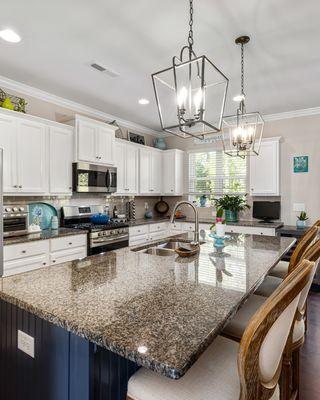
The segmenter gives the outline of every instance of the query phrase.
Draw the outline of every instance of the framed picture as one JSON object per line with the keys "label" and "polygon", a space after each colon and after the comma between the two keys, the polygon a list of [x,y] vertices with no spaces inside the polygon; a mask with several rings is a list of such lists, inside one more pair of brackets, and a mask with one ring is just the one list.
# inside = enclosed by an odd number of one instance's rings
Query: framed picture
{"label": "framed picture", "polygon": [[297,156],[293,158],[293,172],[296,173],[304,173],[308,172],[309,166],[308,160],[308,156]]}
{"label": "framed picture", "polygon": [[128,133],[129,137],[129,141],[143,145],[145,145],[145,140],[144,136],[134,133],[129,131]]}

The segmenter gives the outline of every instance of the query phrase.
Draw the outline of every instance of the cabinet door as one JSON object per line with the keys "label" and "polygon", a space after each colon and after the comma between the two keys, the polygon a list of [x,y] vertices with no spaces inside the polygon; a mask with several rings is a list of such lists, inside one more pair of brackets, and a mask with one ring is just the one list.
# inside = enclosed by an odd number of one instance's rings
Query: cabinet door
{"label": "cabinet door", "polygon": [[115,164],[117,168],[117,194],[124,194],[125,192],[126,186],[126,172],[125,153],[126,147],[125,149],[125,144],[123,143],[116,142],[115,147]]}
{"label": "cabinet door", "polygon": [[10,117],[4,116],[0,116],[0,146],[3,150],[3,189],[4,193],[14,193],[18,191],[17,160],[16,156],[17,156],[16,150],[17,148],[17,126],[16,119]]}
{"label": "cabinet door", "polygon": [[140,149],[139,159],[139,178],[140,190],[140,194],[148,194],[153,193],[150,191],[150,187],[151,169],[151,164],[150,160],[151,154],[150,150],[146,149]]}
{"label": "cabinet door", "polygon": [[175,190],[175,153],[171,152],[164,152],[163,155],[163,193],[166,195],[170,195],[174,194]]}
{"label": "cabinet door", "polygon": [[184,191],[184,153],[179,151],[175,153],[175,195],[183,195]]}
{"label": "cabinet door", "polygon": [[126,145],[126,158],[125,156],[126,170],[126,193],[133,194],[137,194],[138,192],[138,164],[139,150],[138,148],[134,146]]}
{"label": "cabinet door", "polygon": [[49,154],[50,162],[50,184],[49,189],[52,194],[72,194],[72,171],[73,137],[73,132],[69,129],[53,127],[50,130],[50,156]]}
{"label": "cabinet door", "polygon": [[150,191],[154,194],[161,194],[162,190],[162,153],[157,151],[152,150],[151,155],[151,186]]}
{"label": "cabinet door", "polygon": [[79,161],[90,162],[95,162],[93,163],[99,162],[99,156],[97,153],[97,144],[98,126],[92,123],[78,119],[76,128],[77,130],[77,155]]}
{"label": "cabinet door", "polygon": [[266,140],[261,142],[261,148],[258,156],[254,157],[250,157],[250,192],[252,196],[277,196],[280,194],[279,187],[279,140]]}
{"label": "cabinet door", "polygon": [[114,153],[115,135],[113,130],[99,126],[97,130],[96,152],[98,157],[98,162],[101,163],[112,165],[114,164]]}
{"label": "cabinet door", "polygon": [[45,193],[48,189],[47,181],[46,148],[46,143],[47,129],[45,125],[29,121],[20,120],[18,123],[18,130],[17,145],[18,149],[17,153],[18,157],[18,184],[20,193]]}

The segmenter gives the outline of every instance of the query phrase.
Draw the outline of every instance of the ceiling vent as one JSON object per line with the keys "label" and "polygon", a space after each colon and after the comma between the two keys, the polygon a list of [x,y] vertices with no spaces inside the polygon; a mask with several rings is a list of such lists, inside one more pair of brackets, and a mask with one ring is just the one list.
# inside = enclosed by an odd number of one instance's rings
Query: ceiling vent
{"label": "ceiling vent", "polygon": [[89,65],[96,70],[109,76],[110,77],[114,78],[119,76],[119,73],[116,72],[108,68],[97,62],[94,62]]}

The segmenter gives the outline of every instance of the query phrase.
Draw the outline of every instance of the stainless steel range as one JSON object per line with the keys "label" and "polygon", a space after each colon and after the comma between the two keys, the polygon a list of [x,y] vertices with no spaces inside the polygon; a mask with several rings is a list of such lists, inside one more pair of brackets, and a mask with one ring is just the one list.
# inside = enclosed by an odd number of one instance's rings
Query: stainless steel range
{"label": "stainless steel range", "polygon": [[105,209],[103,206],[64,206],[61,210],[61,225],[70,228],[86,230],[88,231],[88,255],[97,254],[129,246],[129,225],[125,221],[116,219],[111,219],[109,223],[101,225],[102,224],[93,224],[90,220],[91,216],[98,213],[104,213]]}

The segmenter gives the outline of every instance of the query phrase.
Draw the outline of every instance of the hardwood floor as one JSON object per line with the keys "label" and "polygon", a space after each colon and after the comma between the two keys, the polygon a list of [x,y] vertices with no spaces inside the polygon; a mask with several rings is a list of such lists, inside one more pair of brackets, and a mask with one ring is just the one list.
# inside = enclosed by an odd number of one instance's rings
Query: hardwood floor
{"label": "hardwood floor", "polygon": [[320,377],[319,373],[320,367],[320,293],[310,292],[308,300],[308,330],[305,343],[301,352],[301,365],[300,400],[313,400],[320,399]]}

